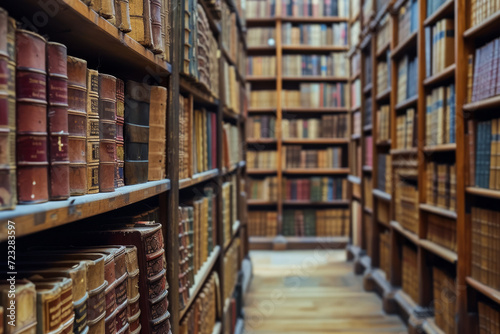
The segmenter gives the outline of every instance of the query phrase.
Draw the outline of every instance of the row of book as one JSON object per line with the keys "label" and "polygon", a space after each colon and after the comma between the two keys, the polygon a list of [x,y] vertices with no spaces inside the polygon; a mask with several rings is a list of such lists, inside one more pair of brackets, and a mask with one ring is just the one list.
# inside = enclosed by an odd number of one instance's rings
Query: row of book
{"label": "row of book", "polygon": [[232,167],[237,163],[243,161],[243,157],[242,142],[241,134],[238,126],[234,125],[230,123],[223,123],[223,132],[222,130],[223,137],[222,146],[223,148],[222,153],[223,151],[222,161],[223,167],[228,168],[228,169]]}
{"label": "row of book", "polygon": [[282,160],[283,168],[342,168],[343,164],[343,153],[342,155],[343,148],[339,147],[331,147],[324,149],[306,149],[302,146],[298,145],[291,145],[282,147]]}
{"label": "row of book", "polygon": [[484,333],[492,333],[498,329],[500,321],[500,310],[496,307],[491,304],[482,302],[478,302],[478,309],[479,333],[483,334]]}
{"label": "row of book", "polygon": [[257,151],[249,150],[247,153],[247,168],[252,169],[277,169],[277,151]]}
{"label": "row of book", "polygon": [[[381,61],[377,63],[377,79],[376,77],[377,92],[380,93],[385,91],[390,88],[390,67],[388,62],[386,61]],[[388,56],[387,59],[391,59]]]}
{"label": "row of book", "polygon": [[471,208],[471,227],[472,233],[471,238],[472,242],[471,253],[471,259],[472,265],[471,274],[473,278],[495,290],[500,290],[500,269],[497,260],[497,255],[500,251],[498,238],[500,234],[500,226],[498,222],[500,218],[500,214],[498,211],[475,206]]}
{"label": "row of book", "polygon": [[402,271],[402,289],[414,302],[418,302],[419,290],[419,282],[420,282],[418,274],[418,256],[417,252],[414,248],[409,245],[404,244],[402,248],[402,265],[401,263]]}
{"label": "row of book", "polygon": [[352,113],[352,121],[353,127],[352,134],[355,135],[360,135],[362,126],[361,125],[361,113],[360,111],[356,111]]}
{"label": "row of book", "polygon": [[350,28],[350,46],[358,46],[358,45],[360,41],[361,29],[361,25],[360,20],[357,20],[353,22]]}
{"label": "row of book", "polygon": [[[239,266],[242,260],[240,257],[240,247],[241,241],[239,237],[237,237],[225,252],[224,261],[224,277],[223,296],[222,300],[227,301],[232,297],[238,278]],[[212,333],[212,331],[207,331],[207,333]]]}
{"label": "row of book", "polygon": [[[482,121],[477,122],[476,129],[475,144],[469,145],[470,164],[471,168],[470,173],[473,175],[471,185],[483,188],[499,190],[500,188],[500,177],[498,165],[500,164],[499,158],[500,152],[499,141],[500,143],[500,119],[492,119],[494,120]],[[474,124],[469,124],[469,131],[473,131]],[[473,140],[474,136],[473,134],[469,137],[469,141]]]}
{"label": "row of book", "polygon": [[426,97],[426,145],[428,146],[452,143],[455,143],[456,123],[455,88],[454,83],[447,86],[441,86],[432,90]]}
{"label": "row of book", "polygon": [[386,193],[391,194],[392,190],[392,166],[391,164],[392,160],[392,156],[389,154],[385,154],[379,153],[377,159],[377,189],[384,191]]}
{"label": "row of book", "polygon": [[246,133],[247,139],[272,138],[276,138],[276,116],[270,116],[264,115],[266,116],[256,116],[248,117],[246,121]]}
{"label": "row of book", "polygon": [[388,105],[381,105],[377,111],[377,143],[386,141],[390,140],[390,106]]}
{"label": "row of book", "polygon": [[347,125],[348,116],[344,114],[339,114],[335,115],[322,115],[321,118],[297,119],[282,119],[282,139],[291,138],[307,138],[311,139],[320,138],[346,138],[348,133]]}
{"label": "row of book", "polygon": [[406,55],[397,63],[397,82],[398,86],[397,93],[397,103],[403,102],[407,99],[411,98],[417,95],[417,73],[418,65],[417,56],[411,57]]}
{"label": "row of book", "polygon": [[391,273],[391,234],[387,229],[385,231],[379,234],[379,265],[380,269],[384,272],[386,276],[386,280],[389,281],[388,278]]}
{"label": "row of book", "polygon": [[[276,77],[276,56],[247,56],[247,64],[246,71],[247,75],[251,76],[255,76]],[[285,63],[284,66],[285,68]]]}
{"label": "row of book", "polygon": [[340,82],[335,84],[325,83],[301,83],[299,89],[300,90],[283,90],[282,98],[284,107],[298,107],[298,106],[311,108],[330,107],[346,107],[349,99],[349,92],[346,83]]}
{"label": "row of book", "polygon": [[250,93],[250,99],[249,104],[250,108],[276,108],[277,104],[277,94],[276,90],[252,90]]}
{"label": "row of book", "polygon": [[362,176],[363,178],[362,183],[363,183],[364,203],[365,208],[370,209],[368,210],[373,210],[374,206],[373,205],[373,200],[372,191],[373,193],[372,177],[370,174],[366,174]]}
{"label": "row of book", "polygon": [[248,198],[250,199],[268,201],[278,201],[278,180],[276,176],[272,176],[270,177],[266,177],[262,179],[248,178],[247,189]]}
{"label": "row of book", "polygon": [[386,14],[379,24],[379,27],[376,33],[376,53],[378,54],[391,43],[392,33],[392,21],[390,16]]}
{"label": "row of book", "polygon": [[351,84],[351,107],[354,109],[360,107],[361,103],[361,81],[359,78],[354,80]]}
{"label": "row of book", "polygon": [[415,109],[413,108],[409,108],[401,115],[396,115],[396,149],[410,149],[416,147],[417,135],[417,125]]}
{"label": "row of book", "polygon": [[500,38],[496,38],[480,47],[475,50],[474,54],[469,56],[469,80],[468,89],[471,102],[476,102],[491,97],[495,96],[500,94],[500,75],[498,75],[497,67],[497,63],[500,45]]}
{"label": "row of book", "polygon": [[350,162],[352,176],[353,175],[360,177],[362,170],[362,149],[361,144],[357,141],[352,141],[351,144],[351,151],[354,153],[349,155],[349,159],[351,159],[351,164]]}
{"label": "row of book", "polygon": [[283,76],[319,76],[323,77],[327,76],[344,77],[349,77],[347,59],[344,53],[333,52],[329,55],[283,55]]}
{"label": "row of book", "polygon": [[398,17],[398,44],[404,41],[412,34],[417,31],[418,27],[419,9],[417,0],[408,0],[406,4],[402,6],[399,10]]}
{"label": "row of book", "polygon": [[221,1],[221,13],[222,13],[220,22],[221,26],[220,30],[221,32],[221,45],[222,47],[233,61],[236,62],[238,58],[240,40],[240,33],[237,27],[236,20],[236,13],[232,11],[230,7],[227,2]]}
{"label": "row of book", "polygon": [[281,14],[285,16],[302,17],[331,17],[329,16],[347,18],[349,17],[349,7],[350,1],[346,0],[334,0],[322,2],[315,0],[284,0],[281,2],[282,8]]}
{"label": "row of book", "polygon": [[470,23],[471,27],[478,25],[500,10],[500,5],[496,1],[488,0],[470,0],[470,12],[471,16],[470,19]]}
{"label": "row of book", "polygon": [[426,219],[427,225],[427,234],[426,238],[431,241],[452,251],[457,252],[457,236],[456,221],[445,217],[437,216],[439,215],[428,214]]}
{"label": "row of book", "polygon": [[348,46],[348,27],[347,22],[334,23],[330,25],[324,24],[304,24],[294,25],[290,22],[285,22],[282,26],[282,45],[297,45],[320,46]]}
{"label": "row of book", "polygon": [[275,211],[255,211],[253,210],[248,212],[247,224],[248,228],[248,236],[261,236],[272,237],[278,235],[278,213]]}
{"label": "row of book", "polygon": [[261,0],[247,0],[245,6],[245,15],[247,19],[252,18],[265,18],[274,17],[276,14],[276,0],[263,1]]}
{"label": "row of book", "polygon": [[232,174],[228,181],[224,182],[222,186],[222,216],[223,240],[223,244],[226,248],[231,241],[232,236],[233,232],[233,224],[237,221],[238,211],[238,203],[237,180],[236,175]]}
{"label": "row of book", "polygon": [[418,235],[419,221],[419,208],[418,185],[412,180],[404,179],[403,177],[399,177],[398,184],[395,188],[395,215],[396,221],[400,223],[402,227]]}
{"label": "row of book", "polygon": [[456,306],[457,295],[456,290],[456,282],[454,278],[450,276],[448,272],[434,265],[433,270],[433,281],[434,313],[434,319],[437,326],[446,333],[456,333],[456,315],[457,311]]}
{"label": "row of book", "polygon": [[426,185],[426,203],[443,208],[448,210],[455,211],[456,209],[456,165],[448,163],[439,163],[431,161],[427,163],[426,170],[427,168],[426,176],[427,180]]}
{"label": "row of book", "polygon": [[240,106],[242,103],[243,94],[242,93],[243,88],[241,86],[236,74],[236,67],[229,64],[225,59],[223,62],[223,75],[222,79],[224,84],[224,99],[223,101],[225,106],[234,113],[239,114],[240,112]]}
{"label": "row of book", "polygon": [[425,59],[426,77],[438,74],[455,62],[454,44],[454,20],[445,18],[436,22],[433,26],[426,26],[425,31]]}
{"label": "row of book", "polygon": [[290,210],[288,209],[283,211],[282,234],[286,236],[349,236],[350,226],[349,222],[350,218],[348,209],[318,209]]}
{"label": "row of book", "polygon": [[39,203],[51,200],[61,200],[73,195],[102,192],[112,192],[117,187],[165,178],[166,132],[166,104],[167,92],[165,88],[129,81],[125,85],[123,81],[111,75],[103,74],[87,68],[86,60],[68,56],[65,45],[46,41],[42,36],[25,30],[16,29],[14,20],[0,21],[8,33],[7,43],[1,46],[7,57],[0,57],[6,85],[0,92],[0,99],[4,106],[1,136],[6,148],[0,158],[2,173],[2,209],[13,208],[16,203]]}
{"label": "row of book", "polygon": [[249,47],[262,46],[275,46],[276,42],[276,31],[274,27],[248,27],[247,30],[246,40]]}
{"label": "row of book", "polygon": [[342,200],[347,198],[347,179],[339,177],[309,177],[311,178],[288,179],[283,177],[282,198],[285,200],[296,200],[303,201],[305,200],[313,202],[324,202],[329,201]]}
{"label": "row of book", "polygon": [[373,136],[371,135],[367,135],[364,137],[365,151],[364,162],[364,166],[374,167],[373,166]]}

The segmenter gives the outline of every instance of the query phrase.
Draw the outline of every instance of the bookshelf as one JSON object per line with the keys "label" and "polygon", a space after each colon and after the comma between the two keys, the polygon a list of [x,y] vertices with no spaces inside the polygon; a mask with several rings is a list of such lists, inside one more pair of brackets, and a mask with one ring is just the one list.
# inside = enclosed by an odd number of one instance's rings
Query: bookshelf
{"label": "bookshelf", "polygon": [[[162,247],[165,253],[166,271],[162,271],[164,287],[168,287],[168,311],[169,331],[162,327],[157,332],[179,333],[181,326],[191,319],[193,309],[207,302],[204,292],[209,286],[218,296],[213,295],[212,302],[224,295],[223,305],[229,305],[238,294],[239,284],[235,278],[240,273],[241,261],[248,255],[248,240],[247,211],[245,182],[247,169],[245,150],[245,127],[248,97],[245,90],[246,80],[245,68],[247,47],[245,35],[246,25],[240,1],[226,0],[219,2],[185,0],[175,4],[169,1],[156,1],[161,6],[170,29],[166,55],[140,43],[87,5],[89,1],[71,0],[60,1],[53,7],[42,7],[42,3],[31,0],[22,0],[16,3],[2,4],[8,15],[20,21],[41,14],[48,16],[43,24],[36,20],[27,26],[52,41],[65,44],[69,55],[87,60],[87,69],[98,69],[100,73],[110,74],[126,82],[129,80],[167,88],[167,99],[161,102],[166,105],[165,154],[163,162],[166,176],[158,180],[118,187],[114,191],[72,196],[67,199],[36,204],[17,204],[14,209],[0,211],[0,244],[7,247],[9,221],[15,221],[19,272],[29,247],[44,240],[55,245],[78,231],[84,233],[97,222],[102,225],[118,217],[143,215],[145,210],[154,209],[156,222],[161,224]],[[207,199],[207,188],[213,191],[213,213],[217,218],[212,223],[217,233],[211,251],[198,270],[189,289],[189,297],[181,306],[182,294],[180,287],[184,285],[182,268],[179,207],[195,207],[197,201]],[[180,129],[182,107],[191,120],[214,119],[210,131],[214,140],[208,145],[205,141],[195,148],[200,156],[213,155],[210,163],[195,169],[192,146],[189,150],[186,169],[180,168],[182,150],[180,138],[195,140],[200,135],[193,130],[183,134]],[[213,38],[211,64],[199,65],[200,69],[214,68],[208,78],[185,68],[187,43],[193,48],[193,41],[186,40],[195,27],[188,24],[195,17],[208,28],[203,32]],[[219,306],[220,312],[215,311],[213,333],[232,333],[231,323],[237,321],[241,329],[243,321],[241,310]],[[141,319],[144,333],[150,319]],[[145,273],[140,273],[140,281],[148,280]],[[189,170],[185,177],[180,177],[182,170]],[[217,285],[213,277],[214,273],[218,275]],[[113,7],[116,2],[106,1]],[[192,57],[188,61],[198,61]]]}

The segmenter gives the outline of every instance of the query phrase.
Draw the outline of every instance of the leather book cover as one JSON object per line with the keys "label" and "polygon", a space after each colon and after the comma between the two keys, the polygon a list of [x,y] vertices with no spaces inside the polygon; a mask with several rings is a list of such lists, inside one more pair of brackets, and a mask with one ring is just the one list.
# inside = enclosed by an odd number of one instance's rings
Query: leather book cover
{"label": "leather book cover", "polygon": [[70,180],[70,195],[83,195],[87,193],[87,177],[86,146],[87,122],[87,61],[74,57],[68,56],[67,68],[68,78],[68,120],[69,144]]}
{"label": "leather book cover", "polygon": [[130,20],[131,25],[131,29],[130,36],[145,47],[152,47],[152,32],[151,19],[150,10],[151,12],[150,4],[150,0],[129,0]]}
{"label": "leather book cover", "polygon": [[129,8],[129,1],[127,0],[114,0],[115,8],[116,21],[115,24],[121,31],[127,33],[131,31],[130,13]]}
{"label": "leather book cover", "polygon": [[48,185],[47,124],[46,53],[46,42],[44,38],[37,34],[28,31],[17,29],[16,34],[16,51],[17,55],[16,74],[16,89],[17,111],[16,115],[17,125],[16,149],[17,163],[17,181],[18,199],[20,203],[38,203],[49,200]]}
{"label": "leather book cover", "polygon": [[153,86],[151,88],[150,116],[149,118],[149,134],[148,157],[148,181],[161,180],[166,177],[166,129],[167,107],[167,90],[165,87]]}
{"label": "leather book cover", "polygon": [[87,171],[86,175],[87,181],[87,193],[91,194],[99,192],[99,113],[99,75],[97,70],[87,69],[87,110],[86,155]]}
{"label": "leather book cover", "polygon": [[126,86],[125,103],[125,124],[124,128],[125,150],[124,176],[125,184],[130,185],[148,182],[148,157],[149,127],[150,99],[150,86],[138,82],[128,81]]}
{"label": "leather book cover", "polygon": [[161,34],[164,45],[164,51],[162,55],[164,59],[168,62],[170,62],[170,44],[171,26],[170,21],[171,17],[170,10],[170,0],[161,0],[162,2],[161,22],[162,24],[161,30]]}
{"label": "leather book cover", "polygon": [[124,127],[124,83],[121,79],[117,79],[117,91],[116,93],[117,97],[116,126],[116,138],[117,142],[116,155],[115,178],[115,188],[124,186],[124,131],[123,133]]}
{"label": "leather book cover", "polygon": [[150,11],[151,17],[152,35],[152,39],[153,43],[152,48],[153,53],[160,54],[164,52],[164,41],[162,35],[162,14],[163,10],[162,5],[162,0],[150,0]]}
{"label": "leather book cover", "polygon": [[116,24],[115,13],[115,7],[114,0],[99,0],[101,7],[99,13],[101,16],[105,18],[113,24],[115,25]]}
{"label": "leather book cover", "polygon": [[47,46],[48,97],[48,124],[49,146],[49,198],[52,200],[61,200],[69,198],[70,194],[69,177],[68,135],[68,91],[67,86],[68,82],[67,71],[67,50],[66,46],[59,43],[49,42]]}
{"label": "leather book cover", "polygon": [[114,180],[116,161],[116,77],[100,73],[99,76],[99,132],[100,130],[99,174],[100,178],[99,183],[99,188],[100,192],[111,192],[115,190]]}
{"label": "leather book cover", "polygon": [[[22,333],[35,334],[36,332],[37,319],[36,314],[36,294],[35,285],[31,282],[24,279],[20,280],[18,279],[15,283],[15,297],[16,313],[15,326],[6,325],[4,328],[6,334]],[[10,284],[4,280],[0,285],[0,300],[2,305],[10,305],[11,299],[9,296]],[[7,307],[4,312],[9,312]],[[4,315],[5,318],[6,313]]]}

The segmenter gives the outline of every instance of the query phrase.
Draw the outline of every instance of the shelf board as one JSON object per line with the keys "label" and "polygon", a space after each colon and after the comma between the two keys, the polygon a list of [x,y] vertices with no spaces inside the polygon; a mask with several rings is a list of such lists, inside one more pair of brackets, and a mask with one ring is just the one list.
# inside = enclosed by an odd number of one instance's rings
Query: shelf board
{"label": "shelf board", "polygon": [[372,166],[364,165],[362,168],[363,171],[366,172],[371,172],[369,173],[373,172],[373,168]]}
{"label": "shelf board", "polygon": [[343,113],[348,112],[348,109],[345,107],[283,107],[282,111],[286,113]]}
{"label": "shelf board", "polygon": [[346,77],[324,76],[298,76],[296,77],[282,77],[282,81],[291,82],[330,82],[347,81],[350,79]]}
{"label": "shelf board", "polygon": [[389,140],[384,140],[376,142],[376,145],[379,146],[386,146],[390,148],[391,144],[391,139],[387,139]]}
{"label": "shelf board", "polygon": [[333,46],[335,45],[327,46],[322,46],[300,45],[283,45],[282,48],[283,51],[287,51],[308,52],[344,52],[348,51],[348,47],[344,46]]}
{"label": "shelf board", "polygon": [[451,143],[447,144],[442,144],[430,146],[425,146],[423,149],[424,152],[438,152],[455,151],[456,149],[456,143]]}
{"label": "shelf board", "polygon": [[500,107],[500,95],[496,96],[479,101],[470,103],[463,105],[463,111],[467,111],[472,112],[481,110],[497,108]]}
{"label": "shelf board", "polygon": [[485,20],[479,24],[466,30],[464,33],[464,38],[472,40],[494,31],[498,31],[498,22],[500,18],[500,11],[498,11],[489,17]]}
{"label": "shelf board", "polygon": [[368,132],[372,131],[372,126],[373,128],[372,124],[368,124],[368,125],[363,126],[363,130],[364,132]]}
{"label": "shelf board", "polygon": [[417,154],[418,150],[418,148],[414,147],[413,148],[407,149],[392,149],[390,150],[390,154],[395,155],[412,155]]}
{"label": "shelf board", "polygon": [[219,169],[216,168],[211,170],[195,174],[190,178],[184,179],[179,180],[179,189],[182,189],[193,186],[206,181],[219,175]]}
{"label": "shelf board", "polygon": [[300,23],[329,23],[344,22],[348,22],[351,20],[347,17],[337,17],[333,16],[315,17],[297,17],[284,16],[280,17],[280,19],[285,22]]}
{"label": "shelf board", "polygon": [[366,94],[370,93],[372,89],[372,83],[367,84],[364,88],[363,86],[363,93]]}
{"label": "shelf board", "polygon": [[388,50],[390,50],[390,41],[388,42],[379,49],[381,50],[377,50],[376,54],[376,58],[379,59],[385,57]]}
{"label": "shelf board", "polygon": [[359,177],[352,175],[348,175],[348,181],[350,181],[352,183],[359,185],[361,184],[361,180],[360,177]]}
{"label": "shelf board", "polygon": [[221,322],[216,322],[213,328],[212,334],[220,334],[222,329],[222,327]]}
{"label": "shelf board", "polygon": [[421,203],[419,206],[421,210],[438,215],[451,219],[457,219],[457,212],[441,208],[433,205]]}
{"label": "shelf board", "polygon": [[195,300],[199,292],[212,271],[213,267],[219,256],[220,250],[220,246],[215,246],[213,251],[211,253],[208,258],[203,264],[196,274],[194,279],[195,283],[190,289],[190,297],[184,308],[180,312],[180,320],[182,320],[185,314],[186,314],[194,300]]}
{"label": "shelf board", "polygon": [[416,49],[417,43],[417,36],[418,32],[414,32],[411,34],[391,51],[391,58],[396,59],[394,58],[398,58],[408,51],[412,49]]}
{"label": "shelf board", "polygon": [[231,238],[229,241],[224,247],[224,253],[226,253],[239,231],[241,224],[239,220],[237,220],[233,223],[232,228]]}
{"label": "shelf board", "polygon": [[277,21],[277,17],[258,17],[253,18],[245,18],[247,25],[266,24],[274,23]]}
{"label": "shelf board", "polygon": [[436,325],[435,320],[434,318],[428,318],[423,322],[422,327],[423,331],[427,334],[447,334],[443,331]]}
{"label": "shelf board", "polygon": [[443,83],[443,82],[448,80],[454,77],[455,73],[456,65],[452,64],[439,73],[436,74],[425,79],[423,83],[425,87],[431,86],[435,86]]}
{"label": "shelf board", "polygon": [[500,192],[499,190],[495,190],[477,187],[467,187],[465,191],[469,194],[485,197],[497,199],[500,199]]}
{"label": "shelf board", "polygon": [[466,282],[473,288],[489,298],[493,301],[498,304],[500,304],[500,291],[494,289],[480,282],[469,276],[470,277],[466,277]]}
{"label": "shelf board", "polygon": [[365,208],[364,206],[363,211],[368,214],[373,215],[373,209],[366,207]]}
{"label": "shelf board", "polygon": [[93,194],[89,194],[81,196],[73,196],[66,200],[60,201],[50,201],[45,203],[24,205],[19,203],[14,210],[0,211],[0,242],[7,240],[7,232],[8,220],[13,220],[16,224],[16,237],[20,237],[70,223],[76,221],[117,209],[160,194],[170,189],[170,179],[165,179],[158,181],[153,181],[141,184],[125,186],[118,188],[113,192],[109,192]]}
{"label": "shelf board", "polygon": [[448,0],[440,6],[437,10],[424,20],[424,26],[428,26],[432,25],[443,18],[452,17],[454,13],[454,0]]}
{"label": "shelf board", "polygon": [[246,111],[248,111],[248,113],[272,113],[276,112],[276,108],[250,108]]}
{"label": "shelf board", "polygon": [[194,98],[197,102],[214,105],[218,105],[219,100],[214,98],[211,93],[206,90],[206,88],[195,82],[191,79],[186,78],[185,76],[181,76],[179,82],[181,91],[192,94]]}
{"label": "shelf board", "polygon": [[412,106],[417,104],[418,100],[418,95],[416,95],[414,96],[409,98],[404,101],[401,102],[396,105],[395,108],[398,111],[406,109]]}
{"label": "shelf board", "polygon": [[226,119],[237,121],[239,119],[240,115],[236,113],[231,109],[230,109],[225,106],[224,105],[223,112],[223,118]]}
{"label": "shelf board", "polygon": [[238,169],[238,163],[236,163],[229,167],[231,168],[222,167],[222,172],[221,174],[225,176],[230,174],[234,172]]}
{"label": "shelf board", "polygon": [[349,139],[347,138],[319,138],[313,139],[293,138],[289,138],[287,139],[283,139],[282,142],[284,144],[323,144],[327,145],[338,144],[345,144],[349,143]]}
{"label": "shelf board", "polygon": [[418,236],[414,233],[410,231],[407,230],[398,223],[400,222],[395,221],[391,221],[390,223],[391,227],[392,227],[403,235],[409,240],[411,241],[416,245],[420,244],[419,243],[419,239]]}
{"label": "shelf board", "polygon": [[247,174],[252,175],[263,175],[276,174],[278,170],[274,169],[256,169],[248,168],[247,170]]}
{"label": "shelf board", "polygon": [[361,134],[355,134],[351,135],[351,140],[357,140],[361,138]]}
{"label": "shelf board", "polygon": [[349,168],[292,168],[288,169],[284,169],[283,172],[285,174],[296,174],[317,175],[327,175],[348,174],[349,172]]}
{"label": "shelf board", "polygon": [[252,52],[263,52],[276,51],[276,46],[260,45],[262,46],[250,46],[247,48],[247,52],[251,53]]}
{"label": "shelf board", "polygon": [[246,161],[243,160],[238,163],[238,168],[242,168],[246,167]]}
{"label": "shelf board", "polygon": [[247,138],[246,140],[247,144],[251,144],[249,145],[256,144],[273,144],[277,143],[277,139],[275,138]]}
{"label": "shelf board", "polygon": [[271,201],[255,199],[247,199],[247,205],[250,206],[275,206],[279,203],[276,201]]}
{"label": "shelf board", "polygon": [[372,189],[372,194],[376,197],[383,200],[390,202],[392,197],[391,194],[389,194],[379,189]]}
{"label": "shelf board", "polygon": [[276,76],[255,76],[247,75],[246,77],[246,81],[249,82],[272,82],[277,80]]}
{"label": "shelf board", "polygon": [[349,204],[349,200],[342,200],[322,201],[318,201],[318,202],[307,200],[283,200],[283,205],[288,205],[309,206],[330,206],[343,205],[347,205]]}
{"label": "shelf board", "polygon": [[381,101],[385,101],[390,99],[390,95],[392,90],[390,86],[389,88],[388,88],[376,95],[376,99],[377,103],[380,103]]}
{"label": "shelf board", "polygon": [[458,260],[458,256],[457,253],[444,247],[437,244],[429,240],[423,239],[419,240],[419,245],[429,251],[436,255],[453,264],[456,264]]}
{"label": "shelf board", "polygon": [[267,237],[249,237],[250,249],[265,249],[269,250],[274,249],[284,249],[295,250],[316,249],[320,247],[323,249],[345,249],[349,241],[349,237],[339,236],[327,237],[309,236],[298,237],[277,235],[279,236]]}
{"label": "shelf board", "polygon": [[352,81],[356,80],[356,79],[360,78],[361,74],[360,70],[359,72],[355,73],[350,79]]}

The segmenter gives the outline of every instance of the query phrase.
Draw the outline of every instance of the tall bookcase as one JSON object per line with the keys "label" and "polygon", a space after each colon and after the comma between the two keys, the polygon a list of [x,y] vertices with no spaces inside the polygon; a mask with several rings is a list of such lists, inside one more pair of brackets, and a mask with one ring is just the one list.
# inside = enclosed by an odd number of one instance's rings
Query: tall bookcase
{"label": "tall bookcase", "polygon": [[[243,332],[243,320],[240,313],[237,317],[237,326],[233,328],[231,316],[231,299],[236,295],[240,280],[224,282],[229,270],[235,270],[225,266],[227,253],[231,251],[243,260],[248,254],[245,189],[246,165],[244,152],[245,140],[244,131],[246,103],[244,66],[246,54],[245,23],[242,14],[244,9],[241,1],[224,0],[223,7],[226,12],[221,14],[210,1],[198,1],[207,16],[211,31],[217,42],[218,52],[216,61],[219,65],[219,96],[215,97],[213,93],[188,74],[181,73],[185,57],[185,20],[187,16],[185,11],[193,1],[167,1],[171,33],[169,62],[140,44],[79,0],[63,0],[46,7],[37,1],[23,0],[18,2],[1,4],[9,15],[33,30],[67,46],[68,54],[86,59],[90,68],[95,68],[124,80],[153,83],[167,88],[166,153],[166,179],[121,187],[112,192],[72,196],[68,200],[46,202],[41,204],[18,204],[15,209],[0,211],[0,244],[6,247],[9,221],[15,222],[15,235],[19,245],[51,235],[64,240],[64,233],[74,226],[82,227],[82,220],[97,219],[104,214],[115,214],[119,216],[122,211],[130,213],[130,206],[136,203],[159,206],[159,221],[162,227],[167,266],[166,271],[171,332],[178,333],[180,324],[192,308],[193,303],[202,293],[203,287],[213,272],[217,273],[220,281],[218,294],[228,297],[222,300],[213,333],[224,333]],[[190,290],[190,298],[182,310],[180,305],[179,284],[179,205],[192,203],[193,199],[203,194],[205,186],[209,186],[214,190],[217,203],[216,224],[218,233],[217,242],[212,253],[197,274],[195,283]],[[215,113],[217,117],[215,132],[216,136],[217,168],[193,175],[179,180],[179,101],[181,95],[193,105]],[[224,123],[237,128],[240,145],[235,147],[242,152],[240,161],[226,163],[223,158]],[[231,209],[230,227],[225,229],[223,199],[222,193],[224,184],[229,181],[234,183],[233,198],[237,202]],[[228,82],[223,80],[228,66],[233,68],[233,77]],[[222,38],[225,33],[230,35],[231,42],[238,45],[225,45]],[[236,104],[227,106],[227,95],[231,93],[231,88],[236,90],[231,101]],[[237,274],[241,268],[241,263],[237,263]],[[240,240],[239,246],[235,245],[236,238]],[[20,256],[23,252],[20,247],[17,252]],[[48,20],[37,21],[42,16]],[[229,237],[223,233],[229,230]]]}
{"label": "tall bookcase", "polygon": [[[286,179],[321,177],[335,177],[347,179],[348,170],[349,121],[346,117],[346,134],[341,138],[290,138],[283,135],[283,123],[287,120],[295,120],[303,118],[320,118],[329,115],[348,115],[348,99],[346,94],[345,105],[333,107],[308,107],[288,102],[287,90],[296,90],[302,83],[314,83],[329,84],[344,83],[348,87],[349,76],[332,75],[304,75],[292,76],[284,74],[284,66],[287,65],[286,56],[328,55],[333,53],[342,54],[347,53],[349,40],[346,45],[320,44],[322,45],[292,44],[284,43],[285,25],[292,29],[300,25],[325,25],[329,27],[333,24],[350,22],[348,15],[330,16],[317,16],[287,15],[286,11],[300,11],[297,3],[282,1],[259,2],[262,7],[276,12],[272,15],[260,14],[256,17],[247,15],[247,31],[257,28],[264,29],[273,29],[275,34],[270,34],[268,39],[248,47],[248,58],[275,56],[275,74],[247,75],[248,89],[252,92],[271,89],[273,105],[262,107],[249,106],[248,118],[265,115],[275,119],[275,138],[251,138],[247,131],[247,151],[273,150],[277,152],[270,168],[247,168],[249,181],[265,177],[276,177],[277,197],[273,200],[248,199],[248,211],[272,212],[260,222],[264,227],[259,227],[267,236],[249,236],[250,249],[311,249],[319,246],[327,248],[343,248],[347,243],[349,234],[342,235],[316,236],[311,235],[295,236],[283,234],[283,227],[288,211],[306,209],[322,210],[327,209],[346,209],[345,220],[347,225],[349,202],[347,197],[326,201],[298,200],[286,200]],[[294,145],[306,149],[342,148],[342,163],[340,167],[332,168],[286,168],[286,149]],[[347,182],[343,191],[347,192]],[[348,36],[349,28],[344,31]]]}

